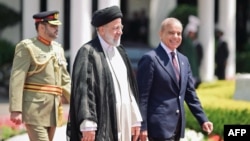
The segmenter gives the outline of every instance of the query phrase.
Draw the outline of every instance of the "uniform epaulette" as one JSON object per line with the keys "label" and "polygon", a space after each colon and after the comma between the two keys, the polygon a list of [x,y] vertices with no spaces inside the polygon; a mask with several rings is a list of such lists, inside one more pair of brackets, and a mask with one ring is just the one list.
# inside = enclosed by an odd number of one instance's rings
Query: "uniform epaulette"
{"label": "uniform epaulette", "polygon": [[63,46],[59,43],[55,41],[52,41],[52,45],[59,46],[57,47],[61,47]]}
{"label": "uniform epaulette", "polygon": [[31,39],[25,39],[21,41],[21,42],[25,44],[29,44],[34,42],[34,38],[29,38]]}
{"label": "uniform epaulette", "polygon": [[27,73],[27,76],[31,76],[32,75],[40,72],[46,67],[48,63],[51,59],[55,58],[55,56],[53,55],[48,55],[48,57],[44,58],[42,61],[37,59],[36,54],[36,53],[40,51],[40,49],[35,46],[34,43],[35,42],[37,41],[37,38],[29,38],[31,39],[26,39],[21,41],[22,45],[23,43],[26,49],[27,48],[29,52],[31,57],[33,60],[35,64],[35,69]]}

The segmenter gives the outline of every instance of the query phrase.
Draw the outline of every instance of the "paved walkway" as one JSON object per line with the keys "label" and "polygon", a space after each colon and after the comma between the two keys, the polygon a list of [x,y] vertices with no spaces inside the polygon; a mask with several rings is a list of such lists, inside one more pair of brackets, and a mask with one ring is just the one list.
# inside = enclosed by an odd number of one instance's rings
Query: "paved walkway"
{"label": "paved walkway", "polygon": [[[62,126],[62,127],[57,128],[54,138],[54,141],[66,141],[66,126]],[[19,135],[6,140],[7,141],[29,141],[28,135],[26,134],[21,134],[23,135]]]}
{"label": "paved walkway", "polygon": [[[1,95],[1,91],[0,93],[0,118],[9,118],[9,112],[8,107],[9,109],[9,104],[8,97]],[[66,141],[66,126],[61,126],[63,127],[58,127],[55,134],[54,139],[54,141]],[[6,140],[4,141],[29,141],[28,136],[26,133],[24,134],[18,135],[13,137]],[[68,113],[69,107],[70,106],[66,104],[62,107],[64,108],[64,113]]]}

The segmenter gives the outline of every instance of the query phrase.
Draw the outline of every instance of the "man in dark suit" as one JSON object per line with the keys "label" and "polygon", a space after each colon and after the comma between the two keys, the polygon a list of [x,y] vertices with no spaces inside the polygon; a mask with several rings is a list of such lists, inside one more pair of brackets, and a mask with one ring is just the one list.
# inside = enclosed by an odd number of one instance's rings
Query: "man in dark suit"
{"label": "man in dark suit", "polygon": [[157,48],[145,54],[138,63],[138,69],[137,78],[139,90],[139,105],[143,120],[142,124],[140,137],[141,141],[146,141],[147,137],[148,137],[150,141],[179,141],[179,139],[184,137],[185,123],[184,101],[185,101],[204,131],[211,133],[213,129],[213,124],[208,119],[204,112],[200,102],[196,94],[190,65],[188,58],[176,50],[182,42],[182,32],[183,28],[181,22],[175,18],[167,18],[162,22],[159,33],[161,41]]}
{"label": "man in dark suit", "polygon": [[215,75],[217,76],[218,80],[222,80],[226,79],[226,74],[227,60],[229,55],[229,51],[227,42],[223,39],[223,35],[224,35],[223,31],[219,29],[216,29],[215,33],[216,41],[217,41],[216,46],[215,62],[216,64]]}

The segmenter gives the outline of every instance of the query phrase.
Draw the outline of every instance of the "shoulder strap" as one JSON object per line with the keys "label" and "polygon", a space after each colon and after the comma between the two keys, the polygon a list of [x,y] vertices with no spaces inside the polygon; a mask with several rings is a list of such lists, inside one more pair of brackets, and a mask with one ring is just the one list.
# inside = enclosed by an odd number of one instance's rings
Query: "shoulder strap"
{"label": "shoulder strap", "polygon": [[34,69],[34,70],[31,71],[27,73],[27,76],[30,76],[37,73],[41,72],[45,68],[49,61],[51,59],[55,56],[51,55],[52,56],[43,62],[38,62],[38,61],[35,56],[34,53],[33,47],[34,49],[34,47],[32,39],[27,39],[23,41],[24,46],[27,48],[30,53],[31,57],[35,63],[36,65]]}
{"label": "shoulder strap", "polygon": [[24,42],[25,47],[29,50],[31,56],[35,63],[35,64],[39,65],[43,65],[48,63],[49,60],[53,57],[55,56],[51,55],[52,56],[43,62],[38,62],[34,54],[33,47],[35,46],[32,45],[32,41],[30,42]]}

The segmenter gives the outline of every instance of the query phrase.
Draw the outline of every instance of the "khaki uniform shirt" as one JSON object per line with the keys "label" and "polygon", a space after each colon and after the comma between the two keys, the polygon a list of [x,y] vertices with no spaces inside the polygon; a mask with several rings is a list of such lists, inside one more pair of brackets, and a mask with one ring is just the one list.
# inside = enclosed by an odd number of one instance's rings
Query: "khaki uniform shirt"
{"label": "khaki uniform shirt", "polygon": [[[43,43],[36,38],[26,39],[17,44],[11,73],[9,93],[10,105],[10,112],[14,111],[18,111],[22,112],[23,120],[26,124],[45,126],[51,126],[60,125],[62,120],[62,109],[60,109],[61,101],[61,96],[53,94],[53,87],[51,91],[49,86],[62,88],[62,92],[64,97],[69,101],[70,95],[70,91],[71,81],[70,76],[66,68],[67,64],[64,55],[64,51],[60,44],[56,42],[52,41],[50,45],[47,45]],[[34,86],[38,85],[32,89],[25,89],[27,84]]]}

